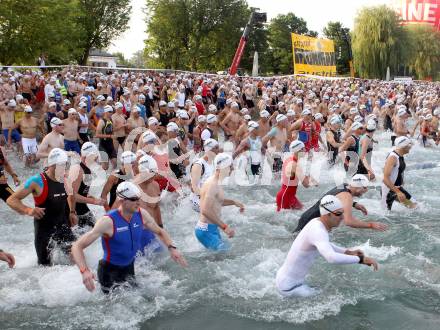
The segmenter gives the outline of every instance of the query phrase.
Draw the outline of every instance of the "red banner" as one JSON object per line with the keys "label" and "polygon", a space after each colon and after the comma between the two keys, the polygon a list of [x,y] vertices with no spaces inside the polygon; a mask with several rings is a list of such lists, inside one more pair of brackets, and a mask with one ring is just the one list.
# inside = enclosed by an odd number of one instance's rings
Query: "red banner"
{"label": "red banner", "polygon": [[402,24],[428,24],[440,30],[440,0],[394,0],[394,6],[396,10],[402,21]]}

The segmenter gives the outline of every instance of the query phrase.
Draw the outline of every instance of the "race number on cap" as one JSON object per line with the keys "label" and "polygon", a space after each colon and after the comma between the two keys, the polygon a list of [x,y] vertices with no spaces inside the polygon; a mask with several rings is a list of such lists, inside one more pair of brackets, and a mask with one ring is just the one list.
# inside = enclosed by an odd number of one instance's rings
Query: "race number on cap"
{"label": "race number on cap", "polygon": [[266,110],[264,110],[260,112],[260,117],[264,118],[268,118],[270,117],[270,113]]}
{"label": "race number on cap", "polygon": [[201,115],[199,117],[198,115],[197,121],[201,123],[202,122],[206,122],[207,118],[205,117],[207,116]]}
{"label": "race number on cap", "polygon": [[159,123],[156,117],[152,117],[148,118],[148,124],[149,126],[154,125],[158,125]]}

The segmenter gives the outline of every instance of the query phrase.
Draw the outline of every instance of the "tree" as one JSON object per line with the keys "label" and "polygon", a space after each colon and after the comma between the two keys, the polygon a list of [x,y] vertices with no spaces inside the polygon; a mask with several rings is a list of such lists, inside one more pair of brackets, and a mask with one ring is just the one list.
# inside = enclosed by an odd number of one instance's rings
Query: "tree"
{"label": "tree", "polygon": [[159,67],[190,70],[213,71],[223,70],[230,65],[241,34],[241,30],[246,24],[250,11],[245,0],[225,0],[221,1],[203,0],[147,0],[147,30],[149,37],[146,41],[146,57],[155,61]]}
{"label": "tree", "polygon": [[75,22],[77,10],[76,4],[76,0],[67,0],[63,1],[53,0],[40,0],[36,7],[35,1],[29,0],[13,1],[15,0],[1,0],[0,5],[0,62],[6,65],[19,64],[35,64],[36,59],[43,51],[48,57],[51,64],[68,63],[74,59],[80,50],[77,46],[79,35],[79,29]]}
{"label": "tree", "polygon": [[387,67],[390,67],[391,73],[397,72],[398,64],[404,62],[404,54],[403,47],[405,47],[406,34],[399,24],[399,19],[394,10],[384,5],[380,6],[363,8],[355,19],[352,48],[353,48],[354,63],[357,71],[361,77],[368,78],[377,78],[381,79],[385,78]]}
{"label": "tree", "polygon": [[131,10],[130,0],[78,0],[78,6],[79,10],[77,19],[78,25],[81,29],[81,38],[78,44],[82,50],[82,54],[78,57],[78,62],[83,65],[86,64],[89,52],[93,48],[105,48],[109,46],[111,41],[127,29]]}
{"label": "tree", "polygon": [[122,52],[116,52],[111,55],[118,57],[117,58],[117,63],[119,66],[126,67],[131,67],[131,64],[129,60],[127,60]]}
{"label": "tree", "polygon": [[276,73],[285,73],[283,74],[293,73],[293,54],[291,38],[291,33],[307,35],[313,37],[317,37],[317,32],[311,31],[307,28],[307,24],[304,19],[297,17],[294,13],[290,13],[283,15],[281,14],[271,20],[268,29],[268,38],[273,66],[273,72]]}
{"label": "tree", "polygon": [[334,41],[337,72],[341,74],[345,74],[350,72],[349,62],[350,58],[350,49],[351,47],[349,39],[350,35],[350,29],[343,27],[342,23],[338,22],[329,22],[323,30],[325,37]]}
{"label": "tree", "polygon": [[408,49],[407,56],[407,63],[409,67],[415,74],[417,79],[424,79],[428,77],[434,77],[440,70],[440,32],[436,30],[432,27],[427,25],[415,25],[406,27],[405,30],[408,35],[409,44],[406,48]]}

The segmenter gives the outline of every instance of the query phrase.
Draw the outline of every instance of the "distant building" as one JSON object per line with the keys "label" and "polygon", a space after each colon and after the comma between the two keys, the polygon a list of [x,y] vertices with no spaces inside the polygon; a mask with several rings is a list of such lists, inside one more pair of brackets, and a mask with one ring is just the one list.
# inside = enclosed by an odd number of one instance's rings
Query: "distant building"
{"label": "distant building", "polygon": [[100,67],[116,68],[117,64],[117,57],[105,51],[97,49],[92,49],[89,53],[89,55],[87,63],[89,66]]}

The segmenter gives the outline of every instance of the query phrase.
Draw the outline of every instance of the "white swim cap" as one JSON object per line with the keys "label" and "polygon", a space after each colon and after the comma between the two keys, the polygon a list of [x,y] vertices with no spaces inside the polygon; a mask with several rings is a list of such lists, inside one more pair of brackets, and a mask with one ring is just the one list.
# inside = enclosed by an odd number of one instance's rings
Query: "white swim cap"
{"label": "white swim cap", "polygon": [[90,156],[91,155],[97,155],[98,153],[98,149],[94,143],[90,142],[86,142],[82,145],[81,150],[81,156],[86,157]]}
{"label": "white swim cap", "polygon": [[67,153],[63,150],[59,148],[56,148],[52,149],[48,156],[48,163],[47,161],[48,166],[50,166],[58,164],[62,164],[67,163],[68,159]]}
{"label": "white swim cap", "polygon": [[358,122],[354,122],[351,127],[350,130],[354,131],[358,129],[363,128],[363,127],[362,123]]}
{"label": "white swim cap", "polygon": [[121,163],[125,165],[128,164],[133,164],[136,160],[136,156],[133,152],[129,151],[124,151],[121,155]]}
{"label": "white swim cap", "polygon": [[65,99],[63,102],[64,105],[70,105],[71,103],[69,99]]}
{"label": "white swim cap", "polygon": [[24,112],[30,113],[34,111],[33,110],[31,106],[28,105],[24,107]]}
{"label": "white swim cap", "polygon": [[136,157],[139,158],[143,156],[147,155],[147,154],[144,150],[140,149],[136,151]]}
{"label": "white swim cap", "polygon": [[356,108],[351,108],[349,111],[350,114],[354,114],[358,113],[358,109]]}
{"label": "white swim cap", "polygon": [[109,105],[106,105],[104,108],[104,112],[106,113],[111,112],[113,112],[113,107]]}
{"label": "white swim cap", "polygon": [[210,124],[211,124],[217,121],[217,116],[213,114],[209,114],[206,118],[207,123]]}
{"label": "white swim cap", "polygon": [[77,113],[76,109],[72,108],[71,107],[68,111],[69,116],[71,114],[76,114]]}
{"label": "white swim cap", "polygon": [[142,134],[142,141],[146,144],[152,143],[153,142],[158,141],[158,138],[156,134],[151,131],[146,131],[146,132]]}
{"label": "white swim cap", "polygon": [[394,149],[407,147],[408,146],[412,145],[412,143],[411,139],[405,136],[399,136],[401,137],[397,137],[395,141],[395,145]]}
{"label": "white swim cap", "polygon": [[244,119],[248,121],[250,121],[252,119],[250,115],[246,114],[245,116],[244,114]]}
{"label": "white swim cap", "polygon": [[330,121],[330,124],[333,125],[341,124],[340,118],[337,116],[333,116]]}
{"label": "white swim cap", "polygon": [[166,128],[167,132],[175,132],[179,131],[179,127],[175,122],[172,122],[168,123],[168,124]]}
{"label": "white swim cap", "polygon": [[364,188],[368,186],[369,182],[368,178],[364,175],[360,174],[355,174],[350,181],[350,186],[358,188]]}
{"label": "white swim cap", "polygon": [[159,122],[156,117],[149,117],[148,120],[148,126],[154,125],[158,125],[159,123]]}
{"label": "white swim cap", "polygon": [[123,108],[123,104],[120,102],[116,102],[114,105],[115,109],[122,109]]}
{"label": "white swim cap", "polygon": [[183,119],[187,120],[188,118],[189,120],[189,116],[187,112],[188,111],[183,110],[179,110],[176,114],[177,117]]}
{"label": "white swim cap", "polygon": [[424,118],[424,119],[430,121],[428,120],[432,120],[432,115],[431,114],[427,114]]}
{"label": "white swim cap", "polygon": [[8,103],[8,107],[16,107],[16,105],[17,105],[15,100],[13,99],[11,99]]}
{"label": "white swim cap", "polygon": [[343,209],[343,206],[341,202],[336,196],[330,195],[326,195],[321,199],[319,207],[320,213],[320,215],[326,215],[330,213],[334,212],[340,209]]}
{"label": "white swim cap", "polygon": [[158,167],[157,163],[155,159],[149,155],[145,155],[140,158],[138,163],[140,172],[150,172],[155,173],[158,171]]}
{"label": "white swim cap", "polygon": [[278,114],[276,117],[276,122],[278,123],[284,120],[287,120],[288,119],[287,116],[286,116],[283,114]]}
{"label": "white swim cap", "polygon": [[293,153],[301,151],[305,146],[303,142],[299,140],[294,140],[296,141],[292,141],[289,147],[290,152],[294,152]]}
{"label": "white swim cap", "polygon": [[288,110],[286,114],[289,118],[290,115],[290,117],[294,117],[296,115],[294,111],[292,110]]}
{"label": "white swim cap", "polygon": [[53,117],[50,122],[50,124],[52,128],[56,126],[58,126],[62,124],[63,124],[61,119],[60,119],[57,117]]}
{"label": "white swim cap", "polygon": [[357,114],[354,118],[354,122],[358,122],[362,123],[363,121],[364,120],[362,116],[358,115]]}
{"label": "white swim cap", "polygon": [[208,112],[217,112],[217,108],[214,104],[210,104],[212,105],[209,105],[208,110]]}
{"label": "white swim cap", "polygon": [[400,108],[397,112],[397,116],[400,117],[402,117],[407,114],[407,112],[405,108]]}
{"label": "white swim cap", "polygon": [[303,116],[311,115],[313,113],[308,109],[304,109],[301,114]]}
{"label": "white swim cap", "polygon": [[268,118],[270,117],[270,113],[266,110],[264,110],[260,112],[260,117],[264,118]]}
{"label": "white swim cap", "polygon": [[228,154],[224,153],[221,153],[217,155],[214,160],[214,165],[215,169],[224,169],[231,166],[233,161],[232,157]]}
{"label": "white swim cap", "polygon": [[204,149],[205,151],[209,151],[219,146],[218,142],[214,139],[210,138],[204,141]]}
{"label": "white swim cap", "polygon": [[96,99],[98,101],[104,101],[105,99],[106,98],[102,95],[98,95]]}
{"label": "white swim cap", "polygon": [[259,124],[257,122],[253,121],[249,121],[248,124],[248,131],[250,132],[254,130],[259,128]]}
{"label": "white swim cap", "polygon": [[167,105],[168,104],[164,101],[162,99],[159,103],[159,107],[163,107]]}
{"label": "white swim cap", "polygon": [[319,120],[323,119],[323,115],[321,113],[317,113],[314,115],[314,119],[317,120]]}
{"label": "white swim cap", "polygon": [[87,104],[83,102],[81,102],[77,105],[81,108],[86,108],[87,106]]}
{"label": "white swim cap", "polygon": [[249,110],[246,108],[242,108],[240,111],[241,114],[245,115],[249,113]]}
{"label": "white swim cap", "polygon": [[377,126],[376,121],[372,119],[370,119],[367,124],[366,128],[368,131],[372,131],[376,130]]}
{"label": "white swim cap", "polygon": [[116,193],[119,198],[126,199],[140,199],[141,195],[141,192],[139,188],[133,183],[125,181],[121,183],[117,186]]}

